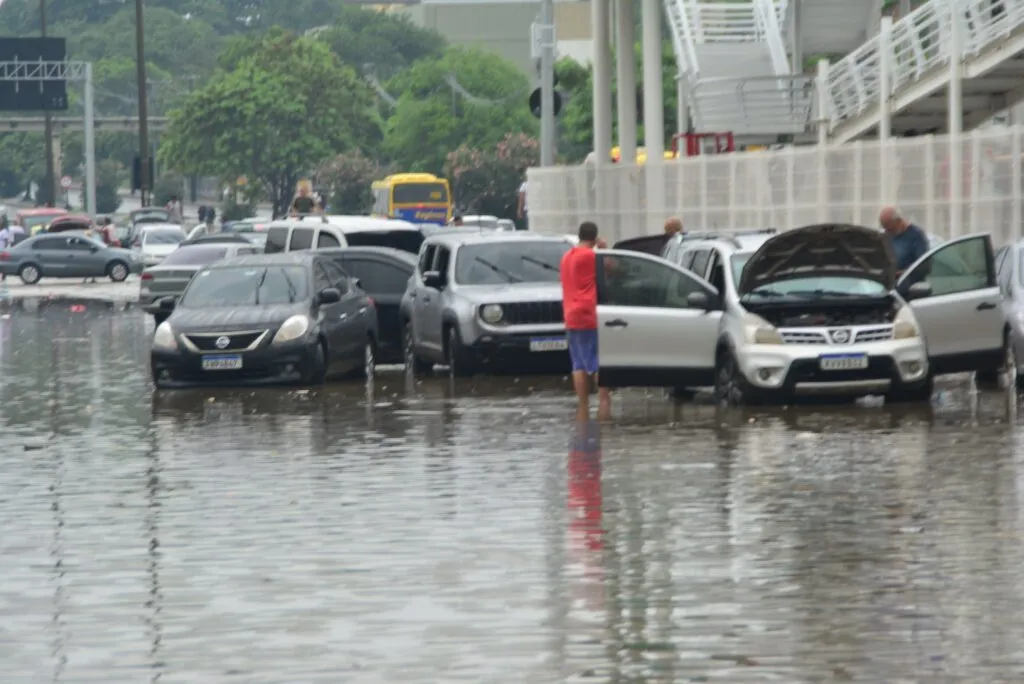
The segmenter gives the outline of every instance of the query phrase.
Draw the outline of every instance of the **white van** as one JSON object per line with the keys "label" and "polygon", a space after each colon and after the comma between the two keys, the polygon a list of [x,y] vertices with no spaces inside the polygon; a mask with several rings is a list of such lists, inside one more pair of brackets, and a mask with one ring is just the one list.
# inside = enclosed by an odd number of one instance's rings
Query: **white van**
{"label": "white van", "polygon": [[407,221],[363,216],[329,216],[309,216],[274,221],[267,227],[266,253],[277,253],[311,249],[334,248],[350,246],[370,246],[389,247],[417,255],[425,236],[418,226]]}

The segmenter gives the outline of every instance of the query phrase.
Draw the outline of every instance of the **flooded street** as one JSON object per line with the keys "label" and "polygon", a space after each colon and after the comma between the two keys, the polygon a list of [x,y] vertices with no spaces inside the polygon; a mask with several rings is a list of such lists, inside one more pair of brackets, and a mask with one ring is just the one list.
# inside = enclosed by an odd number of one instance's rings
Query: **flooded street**
{"label": "flooded street", "polygon": [[573,429],[574,398],[564,378],[428,379],[413,385],[400,370],[381,371],[370,392],[359,383],[339,383],[315,390],[210,390],[151,393],[146,362],[151,323],[140,314],[52,311],[0,319],[0,664],[10,682],[525,682],[979,682],[1024,681],[1024,453],[1015,405],[999,392],[974,393],[968,385],[945,387],[931,406],[857,406],[717,412],[712,406],[670,403],[656,391],[619,394],[612,424]]}

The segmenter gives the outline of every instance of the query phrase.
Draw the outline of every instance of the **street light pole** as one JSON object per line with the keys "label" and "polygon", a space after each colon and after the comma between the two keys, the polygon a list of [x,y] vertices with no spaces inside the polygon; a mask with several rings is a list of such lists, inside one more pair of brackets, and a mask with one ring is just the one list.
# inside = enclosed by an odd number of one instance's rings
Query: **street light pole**
{"label": "street light pole", "polygon": [[[53,143],[53,134],[51,114],[44,101],[44,129],[45,179],[43,184],[41,201],[44,206],[56,206],[56,192],[55,165]],[[40,0],[41,37],[47,37],[47,11],[46,0]]]}
{"label": "street light pole", "polygon": [[149,178],[149,162],[150,154],[148,136],[148,113],[144,43],[143,0],[136,0],[135,4],[136,12],[136,40],[138,96],[139,132],[139,156],[140,166],[139,173],[141,206],[148,206],[152,179]]}

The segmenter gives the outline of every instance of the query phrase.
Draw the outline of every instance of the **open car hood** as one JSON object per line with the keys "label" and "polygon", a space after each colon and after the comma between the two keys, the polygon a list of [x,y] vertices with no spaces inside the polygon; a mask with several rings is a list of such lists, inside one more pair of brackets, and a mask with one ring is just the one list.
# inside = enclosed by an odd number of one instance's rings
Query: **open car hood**
{"label": "open car hood", "polygon": [[817,224],[783,232],[764,243],[750,258],[746,264],[737,289],[741,297],[756,288],[785,280],[808,277],[851,277],[868,279],[880,284],[888,290],[894,289],[896,278],[896,261],[884,233],[876,229],[846,224]]}

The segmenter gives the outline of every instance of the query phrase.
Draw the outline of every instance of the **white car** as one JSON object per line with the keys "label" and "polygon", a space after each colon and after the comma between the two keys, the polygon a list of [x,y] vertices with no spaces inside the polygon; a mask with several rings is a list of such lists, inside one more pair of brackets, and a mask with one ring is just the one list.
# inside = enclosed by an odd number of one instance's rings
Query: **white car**
{"label": "white car", "polygon": [[718,401],[734,404],[812,394],[860,395],[883,394],[894,400],[918,400],[930,396],[934,376],[969,371],[1010,375],[1007,327],[1001,309],[990,237],[982,233],[948,241],[931,250],[896,280],[894,258],[881,231],[856,226],[826,224],[794,229],[770,238],[752,253],[725,239],[707,242],[683,259],[694,271],[646,254],[599,249],[599,359],[601,384],[611,386],[714,387]]}
{"label": "white car", "polygon": [[154,223],[141,225],[131,248],[140,252],[144,263],[147,267],[158,265],[164,258],[177,249],[181,242],[186,241],[186,235],[179,225],[173,224],[159,224]]}

